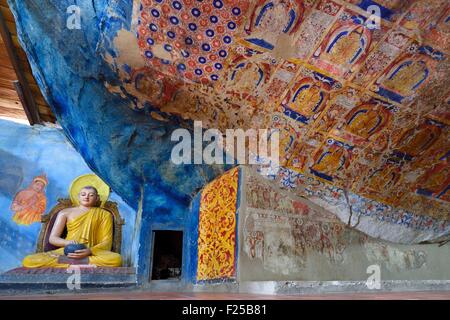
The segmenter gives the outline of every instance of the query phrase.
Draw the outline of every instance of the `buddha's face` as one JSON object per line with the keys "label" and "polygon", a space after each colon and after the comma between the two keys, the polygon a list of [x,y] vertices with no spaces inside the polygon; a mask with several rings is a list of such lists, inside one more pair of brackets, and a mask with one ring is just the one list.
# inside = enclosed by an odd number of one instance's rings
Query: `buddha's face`
{"label": "buddha's face", "polygon": [[79,201],[82,206],[89,207],[94,207],[97,203],[99,198],[97,193],[95,190],[88,188],[82,188],[79,194]]}
{"label": "buddha's face", "polygon": [[42,192],[44,188],[44,184],[40,181],[34,181],[32,185],[33,190],[37,192]]}

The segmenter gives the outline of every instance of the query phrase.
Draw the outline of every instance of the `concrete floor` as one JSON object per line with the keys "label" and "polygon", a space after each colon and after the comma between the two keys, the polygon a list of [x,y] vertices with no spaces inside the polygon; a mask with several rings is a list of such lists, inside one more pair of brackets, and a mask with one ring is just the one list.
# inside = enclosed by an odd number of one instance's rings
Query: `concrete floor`
{"label": "concrete floor", "polygon": [[6,296],[0,296],[0,300],[96,300],[450,300],[450,292],[416,292],[352,293],[330,293],[318,295],[262,295],[250,294],[228,293],[190,293],[168,292],[162,292],[118,291],[120,292],[90,293],[56,294],[22,295]]}

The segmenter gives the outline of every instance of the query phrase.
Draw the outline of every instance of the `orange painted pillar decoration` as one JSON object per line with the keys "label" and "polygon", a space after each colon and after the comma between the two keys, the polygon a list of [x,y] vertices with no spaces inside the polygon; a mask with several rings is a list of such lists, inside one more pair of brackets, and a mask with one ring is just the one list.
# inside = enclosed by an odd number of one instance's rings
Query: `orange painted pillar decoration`
{"label": "orange painted pillar decoration", "polygon": [[227,279],[234,278],[236,274],[236,233],[237,217],[236,213],[237,207],[239,169],[235,168],[227,172],[222,176],[206,186],[201,195],[201,200],[199,213],[198,244],[197,281]]}

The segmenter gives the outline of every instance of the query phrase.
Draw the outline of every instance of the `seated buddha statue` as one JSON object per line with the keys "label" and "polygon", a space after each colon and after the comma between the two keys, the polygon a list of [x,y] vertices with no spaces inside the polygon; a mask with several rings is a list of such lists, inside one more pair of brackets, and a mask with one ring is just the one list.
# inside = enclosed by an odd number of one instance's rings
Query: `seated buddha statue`
{"label": "seated buddha statue", "polygon": [[[113,232],[113,219],[111,213],[106,210],[99,207],[100,197],[96,188],[91,186],[86,186],[80,189],[78,196],[79,205],[74,207],[61,210],[58,214],[50,234],[49,241],[51,244],[61,248],[51,251],[34,254],[25,257],[23,261],[23,266],[28,268],[47,267],[56,267],[67,268],[72,264],[87,265],[105,267],[117,267],[121,266],[121,258],[120,254],[112,252]],[[85,248],[69,253],[65,256],[64,247],[74,244],[83,244]],[[65,228],[67,228],[67,236],[62,239],[62,235]],[[69,263],[70,259],[77,263]]]}

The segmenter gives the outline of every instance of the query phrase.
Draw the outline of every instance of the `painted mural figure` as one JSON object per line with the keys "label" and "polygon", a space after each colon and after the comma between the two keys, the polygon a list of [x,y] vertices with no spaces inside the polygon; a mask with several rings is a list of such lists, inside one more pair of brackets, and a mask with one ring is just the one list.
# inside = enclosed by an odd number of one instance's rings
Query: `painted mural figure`
{"label": "painted mural figure", "polygon": [[250,23],[246,30],[250,37],[246,40],[260,46],[269,49],[273,49],[278,37],[282,34],[286,34],[291,35],[297,30],[303,18],[304,7],[302,1],[296,0],[293,1],[279,0],[272,1],[260,0],[255,7],[250,19]]}
{"label": "painted mural figure", "polygon": [[347,126],[346,130],[354,134],[365,138],[369,138],[373,134],[377,132],[384,124],[386,120],[381,111],[370,109],[365,106],[362,107],[353,112],[347,122]]}
{"label": "painted mural figure", "polygon": [[263,259],[264,255],[264,235],[262,231],[254,231],[248,234],[248,244],[250,253],[250,257],[253,259]]}
{"label": "painted mural figure", "polygon": [[286,22],[279,18],[284,17],[286,9],[286,3],[281,2],[279,3],[272,3],[270,2],[264,6],[261,11],[256,20],[256,26],[263,30],[267,33],[276,34],[282,30],[287,29]]}
{"label": "painted mural figure", "polygon": [[450,167],[446,166],[442,170],[431,175],[424,185],[425,189],[433,191],[437,193],[444,188],[442,187],[448,186],[448,185],[450,178]]}
{"label": "painted mural figure", "polygon": [[424,61],[412,61],[408,60],[408,61],[403,62],[396,66],[387,79],[383,83],[384,87],[393,91],[399,93],[404,96],[408,96],[413,92],[425,81],[429,74],[429,71]]}
{"label": "painted mural figure", "polygon": [[310,168],[314,171],[312,172],[326,175],[322,177],[330,181],[337,171],[343,168],[346,161],[346,151],[342,148],[334,148],[330,150],[323,153],[315,164]]}
{"label": "painted mural figure", "polygon": [[365,49],[360,47],[366,43],[362,39],[360,33],[353,31],[343,35],[342,34],[341,38],[337,37],[333,40],[327,48],[326,52],[329,56],[329,60],[339,65],[342,65],[354,63],[357,59],[360,53]]}
{"label": "painted mural figure", "polygon": [[[350,68],[359,64],[368,53],[371,41],[371,32],[363,25],[361,21],[356,21],[354,22],[344,23],[337,27],[326,39],[320,48],[316,52],[313,56],[317,57],[321,56],[321,59],[336,66],[337,68],[333,73],[341,74]],[[328,66],[327,69],[335,67]]]}
{"label": "painted mural figure", "polygon": [[[303,109],[308,116],[309,116],[316,112],[321,103],[323,99],[323,94],[320,89],[317,85],[312,85],[314,86],[309,86],[305,88],[300,88],[297,93],[297,97],[294,97],[294,101],[298,107],[299,111]],[[300,106],[304,106],[303,108]]]}
{"label": "painted mural figure", "polygon": [[436,142],[440,135],[441,131],[439,127],[426,123],[418,127],[415,127],[405,132],[401,139],[397,150],[403,153],[410,157],[414,157],[419,155],[423,152],[429,148]]}
{"label": "painted mural figure", "polygon": [[303,122],[307,124],[310,118],[319,114],[322,110],[325,105],[324,101],[326,101],[327,95],[324,91],[322,91],[320,86],[312,82],[301,82],[290,100],[289,107],[290,108],[297,113],[299,113],[296,120]]}
{"label": "painted mural figure", "polygon": [[387,167],[374,171],[369,177],[367,184],[369,189],[378,192],[384,192],[389,190],[396,184],[400,177],[399,174],[399,169],[395,167],[391,167],[387,166]]}
{"label": "painted mural figure", "polygon": [[11,210],[15,212],[14,216],[12,218],[18,225],[29,225],[35,222],[39,222],[41,219],[41,215],[45,212],[46,206],[46,201],[45,188],[48,184],[48,181],[45,175],[41,175],[34,178],[31,184],[25,189],[17,193],[11,205]]}
{"label": "painted mural figure", "polygon": [[258,87],[261,82],[263,78],[264,74],[261,68],[257,64],[247,63],[242,63],[237,65],[235,69],[231,76],[231,80],[234,81],[233,87],[238,88],[240,92],[252,92]]}
{"label": "painted mural figure", "polygon": [[447,187],[447,189],[450,184],[450,168],[447,163],[443,163],[433,168],[422,177],[417,190],[420,194],[431,196],[439,196],[441,191]]}
{"label": "painted mural figure", "polygon": [[[65,209],[59,212],[51,232],[49,240],[51,244],[60,248],[52,251],[30,255],[23,260],[23,266],[28,268],[45,267],[59,267],[66,268],[70,266],[67,258],[78,260],[79,264],[91,265],[107,267],[117,267],[121,266],[121,255],[111,251],[113,238],[113,217],[108,211],[96,206],[100,203],[100,199],[97,189],[91,186],[86,186],[79,191],[79,206]],[[86,248],[64,255],[64,247],[74,244],[84,244]],[[64,240],[61,236],[65,227],[67,227],[67,235]]]}
{"label": "painted mural figure", "polygon": [[337,122],[342,113],[346,111],[345,110],[342,106],[335,104],[334,103],[331,107],[326,110],[321,118],[319,118],[317,127],[317,131],[324,132],[328,132]]}

